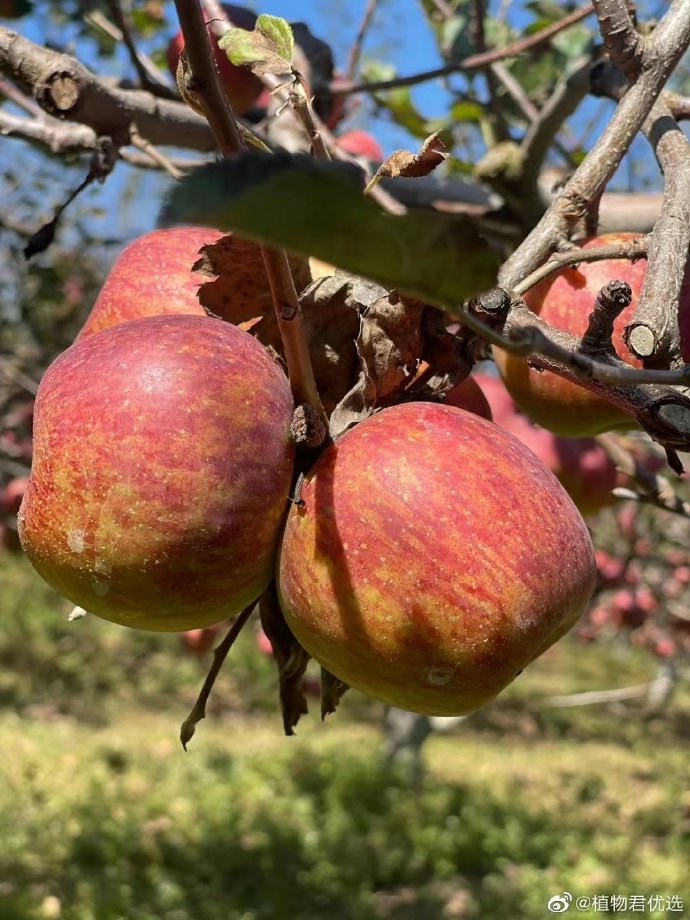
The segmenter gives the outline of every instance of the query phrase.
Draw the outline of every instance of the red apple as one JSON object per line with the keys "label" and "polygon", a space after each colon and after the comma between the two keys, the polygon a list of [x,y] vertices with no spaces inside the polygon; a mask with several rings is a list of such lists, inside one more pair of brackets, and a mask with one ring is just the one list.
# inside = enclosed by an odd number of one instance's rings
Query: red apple
{"label": "red apple", "polygon": [[459,384],[454,387],[447,393],[444,404],[467,410],[492,422],[492,411],[486,396],[474,377],[469,376]]}
{"label": "red apple", "polygon": [[24,550],[43,578],[77,605],[106,619],[143,630],[178,631],[208,626],[234,614],[258,597],[273,577],[274,557],[292,475],[293,447],[289,431],[293,408],[289,385],[281,368],[255,339],[230,324],[206,317],[160,316],[125,323],[78,341],[52,363],[40,384],[36,400],[33,467],[19,517],[19,532]]}
{"label": "red apple", "polygon": [[569,630],[590,598],[596,582],[596,567],[589,533],[574,504],[549,470],[518,440],[491,423],[465,411],[440,404],[416,402],[385,409],[349,431],[324,452],[308,474],[301,489],[302,506],[293,505],[288,515],[278,565],[279,596],[289,626],[307,651],[328,670],[348,684],[390,704],[425,714],[454,715],[470,712],[490,702],[523,668]]}
{"label": "red apple", "polygon": [[353,156],[359,157],[379,163],[384,160],[385,156],[382,148],[378,141],[368,132],[361,130],[350,130],[342,134],[336,138],[336,144],[340,149]]}
{"label": "red apple", "polygon": [[0,511],[7,515],[13,516],[18,513],[22,500],[26,491],[28,481],[28,477],[16,477],[9,482],[0,493]]}
{"label": "red apple", "polygon": [[500,379],[486,374],[476,374],[473,379],[478,383],[488,402],[495,422],[518,438],[535,453],[556,476],[569,494],[582,514],[591,515],[616,502],[612,492],[618,482],[616,468],[602,447],[592,438],[563,438],[533,424],[525,415],[520,412]]}
{"label": "red apple", "polygon": [[[207,32],[213,48],[216,64],[228,99],[236,114],[243,115],[256,104],[263,90],[263,85],[260,79],[249,70],[231,64],[226,55],[218,46],[218,40],[214,34],[211,26],[207,24]],[[222,8],[234,26],[250,31],[254,29],[257,16],[245,7],[222,3]],[[168,44],[167,57],[168,67],[173,77],[176,77],[179,59],[185,44],[182,32],[178,31]]]}
{"label": "red apple", "polygon": [[214,646],[219,634],[218,626],[214,625],[200,629],[187,630],[181,634],[181,641],[186,649],[196,655],[200,656],[205,654]]}
{"label": "red apple", "polygon": [[[635,420],[610,402],[587,389],[547,371],[538,371],[529,367],[525,359],[494,348],[494,356],[506,386],[522,411],[540,425],[560,435],[572,437],[593,435],[607,430],[635,427]],[[623,341],[622,335],[626,325],[631,320],[640,296],[646,269],[646,260],[641,259],[634,263],[627,260],[611,260],[579,264],[552,274],[527,292],[525,299],[529,307],[554,326],[578,336],[583,334],[597,294],[606,283],[614,279],[626,281],[632,289],[632,304],[621,313],[614,325],[613,345],[621,359],[640,368],[641,362],[632,355]],[[619,233],[590,238],[578,244],[584,249],[634,239],[637,234]]]}
{"label": "red apple", "polygon": [[80,334],[81,338],[120,323],[155,315],[183,313],[206,317],[206,314],[197,297],[198,288],[206,279],[191,268],[198,259],[201,247],[214,242],[224,235],[221,231],[208,228],[189,226],[152,231],[136,239],[123,250],[110,271]]}

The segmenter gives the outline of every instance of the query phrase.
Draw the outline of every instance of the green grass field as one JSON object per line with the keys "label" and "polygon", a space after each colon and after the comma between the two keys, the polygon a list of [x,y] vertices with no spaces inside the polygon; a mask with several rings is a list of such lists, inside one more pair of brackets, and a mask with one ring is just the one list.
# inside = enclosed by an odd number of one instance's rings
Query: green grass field
{"label": "green grass field", "polygon": [[[682,685],[665,715],[646,718],[639,703],[564,709],[543,706],[548,695],[632,685],[651,679],[655,665],[647,655],[620,647],[593,647],[566,640],[531,667],[497,703],[425,745],[426,775],[415,784],[382,757],[381,707],[352,692],[325,725],[313,713],[299,725],[297,738],[284,738],[273,696],[272,666],[245,636],[221,679],[206,718],[185,755],[176,738],[207,666],[184,652],[176,636],[131,633],[91,618],[68,624],[67,605],[39,581],[23,561],[1,559],[0,570],[0,920],[475,920],[534,920],[551,916],[545,906],[552,894],[684,897],[685,911],[618,912],[621,917],[690,917],[690,691]],[[571,907],[569,916],[600,917],[603,911]]]}

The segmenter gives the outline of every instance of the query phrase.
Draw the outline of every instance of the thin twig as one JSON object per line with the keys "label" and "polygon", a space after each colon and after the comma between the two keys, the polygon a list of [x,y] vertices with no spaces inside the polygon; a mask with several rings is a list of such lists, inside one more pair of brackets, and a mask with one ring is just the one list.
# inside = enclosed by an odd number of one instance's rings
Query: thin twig
{"label": "thin twig", "polygon": [[357,83],[342,82],[331,86],[331,92],[335,95],[347,95],[355,93],[380,91],[414,85],[461,72],[482,69],[495,62],[518,56],[546,42],[560,32],[568,28],[594,12],[591,4],[587,3],[562,19],[526,37],[501,48],[471,55],[456,63],[406,76],[398,77],[386,80]]}
{"label": "thin twig", "polygon": [[649,469],[621,444],[620,440],[612,432],[595,436],[598,442],[605,451],[618,470],[632,481],[636,488],[636,499],[653,505],[659,508],[684,517],[690,517],[690,504],[679,496],[668,479]]}
{"label": "thin twig", "polygon": [[142,87],[157,95],[161,95],[168,99],[177,98],[176,94],[168,85],[161,72],[152,60],[138,51],[132,37],[130,27],[119,0],[108,0],[108,4],[116,24],[110,23],[105,16],[97,11],[91,12],[90,17],[91,23],[107,31],[116,42],[124,44],[141,83]]}
{"label": "thin twig", "polygon": [[521,296],[549,275],[566,267],[584,263],[597,261],[627,259],[633,261],[647,257],[647,238],[643,236],[633,240],[583,249],[576,247],[555,253],[543,264],[513,288],[515,294]]}
{"label": "thin twig", "polygon": [[349,53],[346,74],[347,79],[354,80],[357,72],[362,51],[363,43],[367,33],[372,23],[378,4],[378,0],[367,0],[367,4],[359,27],[355,38]]}
{"label": "thin twig", "polygon": [[[327,425],[327,419],[319,396],[305,334],[302,314],[286,252],[262,246],[261,250],[285,355],[290,385],[296,405],[309,404]],[[195,97],[207,115],[222,154],[226,156],[243,151],[245,146],[229,102],[223,88],[212,51],[201,6],[184,0],[174,0],[185,41],[185,49],[193,83]]]}
{"label": "thin twig", "polygon": [[131,133],[131,141],[132,145],[141,151],[171,176],[176,179],[182,178],[185,174],[183,170],[179,169],[171,159],[166,156],[146,139],[141,137],[134,127]]}
{"label": "thin twig", "polygon": [[189,714],[182,724],[180,730],[180,740],[183,747],[187,751],[187,745],[195,733],[195,728],[199,721],[206,717],[206,706],[214,685],[226,658],[231,648],[249,619],[256,606],[256,602],[252,602],[237,617],[233,622],[226,636],[213,652],[213,660],[196,701]]}
{"label": "thin twig", "polygon": [[4,96],[16,105],[30,114],[34,116],[43,116],[43,111],[36,102],[17,89],[13,84],[6,80],[0,78],[0,95]]}

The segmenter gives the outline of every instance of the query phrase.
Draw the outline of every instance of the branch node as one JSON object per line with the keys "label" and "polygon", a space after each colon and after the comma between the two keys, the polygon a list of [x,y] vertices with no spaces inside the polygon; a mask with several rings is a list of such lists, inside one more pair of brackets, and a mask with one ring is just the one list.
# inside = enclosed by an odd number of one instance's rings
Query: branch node
{"label": "branch node", "polygon": [[582,352],[589,352],[608,351],[612,349],[612,340],[614,321],[625,308],[629,306],[632,300],[632,293],[630,285],[626,282],[618,280],[612,280],[602,287],[597,295],[593,309],[588,319],[588,326],[582,338],[580,347]]}

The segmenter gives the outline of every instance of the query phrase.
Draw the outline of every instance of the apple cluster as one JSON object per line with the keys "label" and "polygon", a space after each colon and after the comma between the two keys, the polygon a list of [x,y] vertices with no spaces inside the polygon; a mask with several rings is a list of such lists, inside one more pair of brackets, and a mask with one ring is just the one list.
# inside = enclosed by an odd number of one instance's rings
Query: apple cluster
{"label": "apple cluster", "polygon": [[[602,591],[603,556],[596,558],[584,517],[611,503],[617,473],[602,448],[590,437],[567,438],[538,427],[517,406],[498,377],[479,373],[442,396],[388,406],[348,429],[306,466],[292,436],[293,397],[282,365],[257,337],[202,310],[197,294],[202,278],[192,270],[201,247],[221,239],[220,231],[188,227],[151,232],[128,246],[113,267],[76,342],[54,361],[41,381],[34,408],[33,465],[17,520],[23,548],[40,575],[75,604],[105,619],[134,628],[186,632],[187,648],[202,654],[215,639],[217,624],[252,605],[274,581],[285,622],[302,647],[337,679],[390,704],[431,715],[458,715],[484,706],[579,619],[598,583]],[[607,609],[616,610],[620,627],[640,631],[653,611],[654,591],[637,587],[624,599],[630,568],[609,576]],[[598,606],[585,622],[583,636],[605,625]]]}

